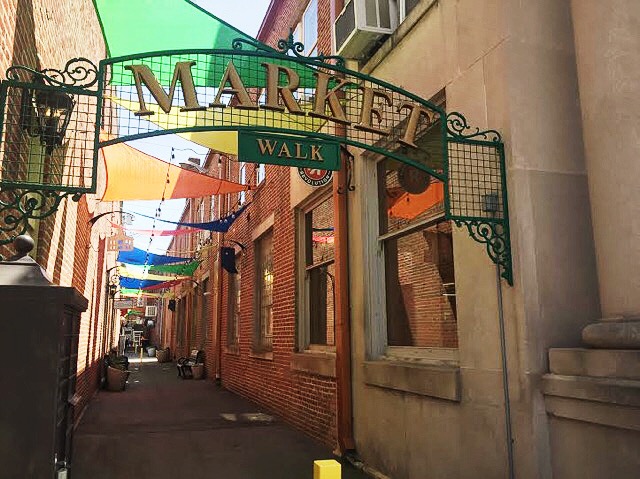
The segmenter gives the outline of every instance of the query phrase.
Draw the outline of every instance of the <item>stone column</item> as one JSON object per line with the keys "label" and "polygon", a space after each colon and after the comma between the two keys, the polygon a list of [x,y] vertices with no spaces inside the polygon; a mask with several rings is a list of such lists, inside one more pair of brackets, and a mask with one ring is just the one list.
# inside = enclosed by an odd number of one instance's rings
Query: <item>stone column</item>
{"label": "stone column", "polygon": [[[603,347],[640,347],[640,322],[631,325],[628,320],[640,317],[640,2],[636,0],[572,0],[571,6],[574,29],[583,129],[602,313],[608,320],[587,327],[582,334],[587,344]],[[623,343],[613,344],[624,335]]]}

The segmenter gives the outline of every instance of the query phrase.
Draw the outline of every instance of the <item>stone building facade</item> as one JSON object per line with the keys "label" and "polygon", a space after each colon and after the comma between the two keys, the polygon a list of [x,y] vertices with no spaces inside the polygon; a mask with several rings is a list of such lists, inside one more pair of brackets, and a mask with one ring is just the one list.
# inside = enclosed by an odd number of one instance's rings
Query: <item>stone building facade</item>
{"label": "stone building facade", "polygon": [[[225,176],[255,185],[245,198],[226,197],[213,218],[227,214],[245,200],[252,203],[228,233],[212,238],[213,252],[221,245],[235,246],[238,276],[220,270],[217,253],[210,260],[213,306],[208,317],[209,342],[205,343],[209,377],[219,377],[225,387],[250,397],[314,437],[343,451],[354,450],[369,470],[393,478],[494,478],[514,476],[525,478],[637,477],[640,472],[638,318],[637,285],[637,200],[632,196],[638,176],[637,155],[639,40],[635,27],[640,19],[640,4],[631,0],[591,0],[522,2],[515,0],[389,0],[398,13],[396,29],[351,57],[349,67],[403,88],[446,109],[461,112],[474,128],[499,130],[505,143],[514,279],[513,287],[500,279],[484,245],[473,240],[466,230],[444,220],[437,200],[418,214],[398,221],[398,165],[353,149],[353,191],[337,196],[337,184],[314,190],[301,181],[296,170],[268,165],[257,174],[255,166],[220,157]],[[305,44],[305,54],[336,52],[332,28],[346,5],[340,0],[272,1],[257,39],[272,45],[290,33]],[[348,285],[330,281],[339,278],[331,237],[345,202],[348,215]],[[334,300],[334,295],[348,293],[346,320],[329,320],[344,303]],[[337,333],[346,322],[350,334],[345,344]],[[340,355],[347,356],[348,368],[342,369]]]}

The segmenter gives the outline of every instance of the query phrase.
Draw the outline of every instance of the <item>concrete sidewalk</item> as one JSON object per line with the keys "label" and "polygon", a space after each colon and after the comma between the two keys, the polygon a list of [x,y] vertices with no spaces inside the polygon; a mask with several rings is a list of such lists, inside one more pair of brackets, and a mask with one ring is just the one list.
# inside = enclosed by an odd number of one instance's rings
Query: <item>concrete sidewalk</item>
{"label": "concrete sidewalk", "polygon": [[[75,479],[118,479],[122,478],[151,479],[312,479],[313,460],[334,458],[330,450],[268,414],[256,405],[207,381],[183,380],[177,377],[175,365],[171,363],[133,363],[129,366],[132,371],[126,390],[118,393],[101,391],[88,407],[74,435],[74,449],[71,476]],[[343,479],[366,479],[367,475],[343,463]]]}

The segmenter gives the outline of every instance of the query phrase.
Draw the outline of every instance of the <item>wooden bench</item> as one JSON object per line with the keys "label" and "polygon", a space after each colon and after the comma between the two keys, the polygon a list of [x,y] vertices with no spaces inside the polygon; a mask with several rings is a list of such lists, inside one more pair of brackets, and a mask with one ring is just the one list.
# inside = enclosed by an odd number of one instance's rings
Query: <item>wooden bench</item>
{"label": "wooden bench", "polygon": [[177,364],[178,376],[184,378],[193,378],[192,366],[198,364],[202,364],[204,361],[204,351],[195,349],[191,351],[191,352],[189,357],[182,357],[178,359]]}

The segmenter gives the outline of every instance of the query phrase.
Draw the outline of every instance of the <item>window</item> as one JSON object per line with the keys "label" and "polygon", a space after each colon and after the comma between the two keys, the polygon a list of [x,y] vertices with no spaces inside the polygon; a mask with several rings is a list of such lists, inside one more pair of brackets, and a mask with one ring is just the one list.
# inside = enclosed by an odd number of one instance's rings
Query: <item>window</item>
{"label": "window", "polygon": [[227,346],[238,345],[239,334],[238,336],[239,329],[241,304],[241,272],[240,261],[238,257],[236,257],[236,265],[238,272],[237,274],[228,274],[227,311]]}
{"label": "window", "polygon": [[457,333],[452,235],[450,222],[443,219],[444,188],[442,184],[417,169],[390,159],[386,159],[378,163],[378,172],[380,227],[379,237],[384,253],[384,268],[387,327],[387,345],[392,346],[403,346],[441,348],[457,348]]}
{"label": "window", "polygon": [[304,52],[301,54],[308,56],[313,56],[317,54],[318,26],[318,5],[317,0],[311,0],[308,4],[303,14],[301,21],[296,26],[293,33],[294,41],[303,43],[305,48]]}
{"label": "window", "polygon": [[256,185],[260,184],[265,180],[266,176],[266,169],[265,164],[256,164],[255,172],[256,178]]}
{"label": "window", "polygon": [[[239,163],[239,183],[244,184],[246,183],[246,163]],[[238,201],[238,205],[240,206],[244,204],[246,200],[246,191],[241,191],[240,193],[239,191]]]}
{"label": "window", "polygon": [[273,295],[273,282],[274,278],[273,269],[273,236],[272,231],[268,231],[255,242],[255,258],[257,281],[256,307],[257,305],[255,328],[255,338],[254,349],[257,351],[270,351],[272,347],[273,319],[272,305]]}
{"label": "window", "polygon": [[[202,223],[206,221],[205,216],[205,203],[204,199],[200,199],[198,205],[196,213],[197,217],[196,221]],[[198,246],[202,246],[206,242],[208,233],[206,230],[202,230],[197,234],[198,240]]]}
{"label": "window", "polygon": [[416,7],[420,0],[398,0],[399,6],[399,18],[400,22],[404,21],[411,11]]}
{"label": "window", "polygon": [[207,277],[202,281],[202,285],[200,301],[201,310],[200,313],[200,337],[203,342],[207,331],[210,317],[209,312],[209,278]]}
{"label": "window", "polygon": [[333,214],[333,198],[329,197],[323,200],[313,208],[304,213],[303,223],[304,253],[304,291],[302,295],[304,303],[302,307],[305,335],[303,339],[303,348],[318,346],[335,346],[335,313],[334,308],[335,288],[334,239]]}
{"label": "window", "polygon": [[197,326],[199,322],[200,311],[198,306],[200,294],[200,288],[196,287],[191,294],[191,303],[190,320],[189,324],[190,328],[190,340],[189,345],[191,349],[195,346],[197,337]]}
{"label": "window", "polygon": [[176,335],[177,337],[177,345],[181,347],[184,343],[184,333],[186,318],[186,302],[184,297],[178,299],[178,314],[176,315],[177,327]]}

